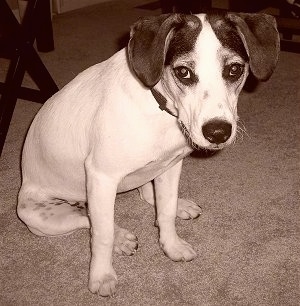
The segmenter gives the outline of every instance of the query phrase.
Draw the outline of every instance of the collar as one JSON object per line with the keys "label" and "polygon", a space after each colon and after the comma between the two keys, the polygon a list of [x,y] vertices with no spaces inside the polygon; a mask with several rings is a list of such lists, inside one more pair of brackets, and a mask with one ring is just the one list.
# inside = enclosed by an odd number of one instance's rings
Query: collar
{"label": "collar", "polygon": [[167,103],[167,99],[159,92],[153,88],[151,88],[151,92],[155,99],[159,105],[159,108],[163,111],[165,111],[171,115],[175,117],[178,117],[172,113],[167,107],[166,105]]}

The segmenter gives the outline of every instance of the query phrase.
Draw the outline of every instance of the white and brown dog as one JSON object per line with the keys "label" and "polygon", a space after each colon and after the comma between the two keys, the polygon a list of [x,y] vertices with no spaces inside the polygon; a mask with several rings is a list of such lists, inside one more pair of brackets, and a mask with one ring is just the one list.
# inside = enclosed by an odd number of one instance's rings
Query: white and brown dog
{"label": "white and brown dog", "polygon": [[[183,158],[195,148],[219,150],[234,142],[237,129],[237,100],[250,70],[258,80],[268,80],[277,62],[279,50],[279,37],[274,18],[264,14],[237,14],[229,13],[224,15],[192,15],[170,14],[140,19],[132,28],[128,48],[120,51],[107,60],[84,71],[45,103],[33,121],[24,146],[22,164],[23,179],[17,211],[19,216],[34,234],[52,236],[66,234],[81,228],[91,228],[91,259],[89,279],[89,291],[110,297],[115,291],[117,277],[112,265],[112,250],[129,255],[134,253],[137,247],[136,236],[114,224],[114,206],[116,193],[138,188],[143,199],[157,207],[157,221],[160,231],[159,242],[166,255],[175,261],[190,261],[197,255],[191,246],[177,235],[175,227],[176,215],[185,219],[198,217],[201,209],[193,202],[178,198],[178,187]],[[88,201],[88,215],[85,205]]]}

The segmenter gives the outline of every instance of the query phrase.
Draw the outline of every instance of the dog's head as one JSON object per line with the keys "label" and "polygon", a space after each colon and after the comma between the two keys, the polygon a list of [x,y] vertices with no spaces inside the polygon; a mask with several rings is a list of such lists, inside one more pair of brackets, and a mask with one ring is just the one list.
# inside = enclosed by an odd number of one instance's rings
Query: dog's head
{"label": "dog's head", "polygon": [[153,17],[147,17],[134,24],[131,30],[131,36],[128,47],[129,62],[138,79],[148,88],[155,88],[166,100],[166,105],[169,110],[178,117],[178,121],[185,132],[196,146],[209,149],[220,149],[229,144],[234,140],[237,128],[237,100],[250,70],[258,80],[265,81],[270,77],[274,70],[278,59],[279,49],[279,37],[274,17],[264,14],[242,14],[228,13],[224,15],[208,15],[204,14],[194,15],[169,14]]}

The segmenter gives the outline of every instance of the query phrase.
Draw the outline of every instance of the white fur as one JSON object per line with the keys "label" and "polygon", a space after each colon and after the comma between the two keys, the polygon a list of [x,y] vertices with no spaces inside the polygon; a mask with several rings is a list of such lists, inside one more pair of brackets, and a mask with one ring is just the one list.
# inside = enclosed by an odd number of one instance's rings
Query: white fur
{"label": "white fur", "polygon": [[[23,181],[19,196],[18,214],[33,232],[42,235],[53,235],[62,234],[77,228],[88,227],[90,221],[92,230],[92,257],[90,271],[89,287],[92,292],[97,292],[102,295],[113,295],[117,281],[112,265],[112,254],[114,238],[114,205],[116,193],[140,187],[140,191],[154,203],[156,199],[158,224],[160,228],[160,243],[164,251],[171,259],[189,261],[197,255],[190,245],[177,236],[175,222],[178,199],[178,186],[183,158],[193,150],[180,129],[177,119],[160,110],[149,89],[142,86],[128,67],[125,50],[121,50],[109,59],[88,69],[83,72],[45,103],[33,122],[24,145],[22,168],[23,172]],[[195,51],[177,60],[176,64],[194,61],[200,81],[196,87],[180,90],[176,84],[171,69],[167,68],[156,88],[164,94],[168,101],[168,107],[176,113],[189,130],[192,139],[196,144],[205,148],[215,148],[203,136],[201,131],[202,125],[210,119],[221,118],[231,123],[234,128],[230,139],[222,147],[230,143],[235,137],[237,115],[236,110],[237,97],[240,90],[230,88],[224,84],[221,74],[225,54],[231,60],[236,57],[223,49],[203,15],[198,15],[203,23],[203,28],[197,41]],[[88,201],[90,218],[83,216],[69,216],[56,227],[50,227],[51,216],[43,221],[42,214],[31,208],[38,203],[47,203],[53,199],[64,199],[68,201]],[[154,195],[151,181],[153,181],[155,191]],[[197,206],[189,202],[189,206]]]}

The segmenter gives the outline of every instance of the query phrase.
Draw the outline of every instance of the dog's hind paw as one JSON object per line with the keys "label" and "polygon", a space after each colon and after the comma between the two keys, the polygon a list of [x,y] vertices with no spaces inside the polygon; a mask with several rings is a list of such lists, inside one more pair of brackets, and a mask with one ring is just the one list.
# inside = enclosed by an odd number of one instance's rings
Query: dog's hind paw
{"label": "dog's hind paw", "polygon": [[89,282],[89,289],[92,293],[97,294],[98,294],[105,297],[108,296],[112,297],[115,294],[116,290],[117,280],[114,275],[110,274],[105,274],[102,278],[98,280],[97,278],[96,280],[90,279]]}
{"label": "dog's hind paw", "polygon": [[202,211],[201,207],[199,206],[195,203],[189,200],[179,198],[178,200],[177,217],[178,217],[185,220],[198,218],[201,215]]}
{"label": "dog's hind paw", "polygon": [[135,254],[138,248],[138,240],[136,236],[128,231],[128,230],[115,226],[114,250],[117,254],[122,255],[126,255],[130,256]]}
{"label": "dog's hind paw", "polygon": [[191,245],[182,239],[177,236],[177,238],[172,242],[166,242],[164,243],[160,241],[161,248],[162,248],[164,252],[168,257],[174,261],[182,261],[187,262],[193,260],[197,255],[197,254],[194,250]]}

